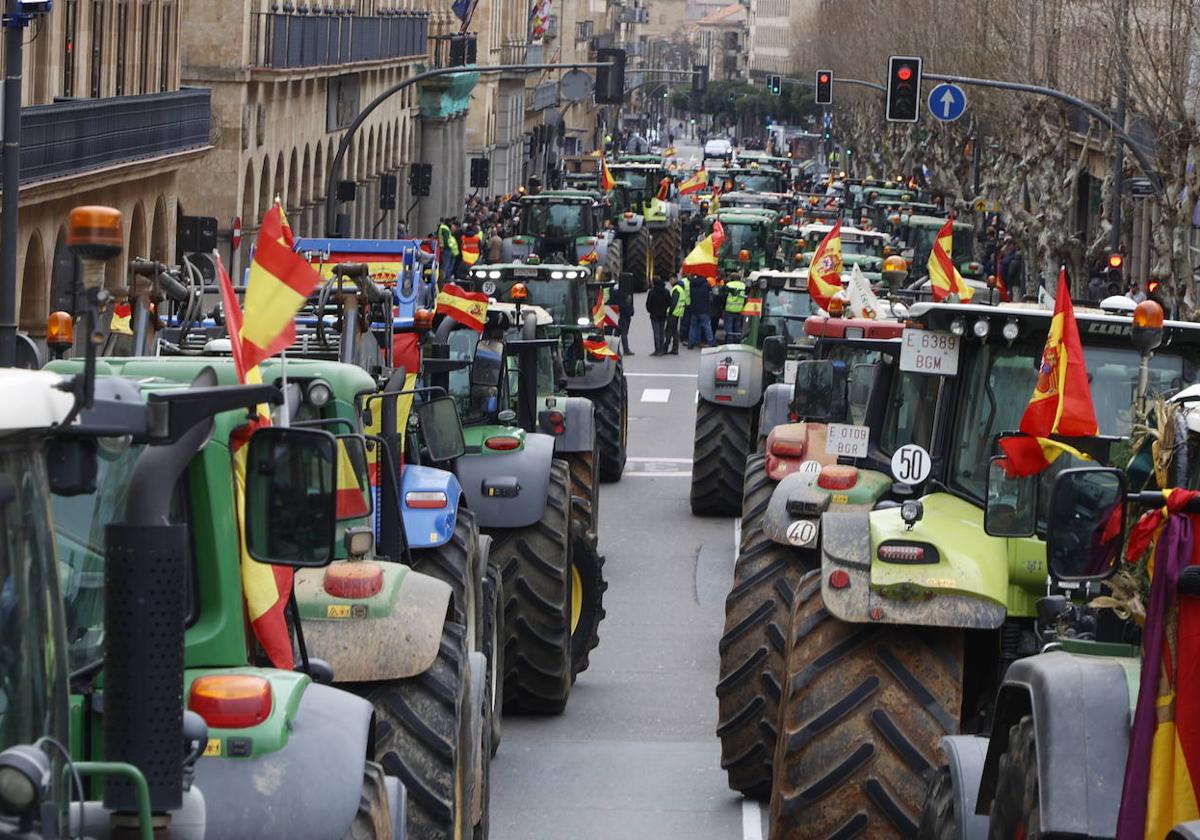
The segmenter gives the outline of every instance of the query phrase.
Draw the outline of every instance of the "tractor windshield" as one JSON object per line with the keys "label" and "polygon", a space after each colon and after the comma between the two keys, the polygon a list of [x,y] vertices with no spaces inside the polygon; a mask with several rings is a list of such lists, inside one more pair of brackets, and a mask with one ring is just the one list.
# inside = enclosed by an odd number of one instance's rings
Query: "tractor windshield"
{"label": "tractor windshield", "polygon": [[884,239],[876,237],[854,237],[842,236],[843,256],[861,256],[883,259]]}
{"label": "tractor windshield", "polygon": [[764,192],[784,192],[782,173],[767,171],[738,175],[736,181],[738,189]]}
{"label": "tractor windshield", "polygon": [[449,336],[449,356],[450,360],[469,361],[470,365],[449,373],[449,394],[456,400],[463,423],[468,425],[486,420],[500,410],[500,375],[504,349],[502,342],[482,339],[471,329],[455,329]]}
{"label": "tractor windshield", "polygon": [[[1010,347],[988,341],[979,352],[972,353],[964,371],[963,398],[955,428],[957,440],[952,446],[950,485],[982,503],[985,492],[989,460],[997,434],[1018,430],[1028,398],[1038,380],[1037,362],[1042,354],[1042,344],[1026,343]],[[1127,437],[1131,432],[1133,400],[1138,380],[1139,356],[1133,347],[1091,345],[1084,348],[1093,405],[1102,436]],[[1168,352],[1157,352],[1150,361],[1149,394],[1162,393],[1179,389],[1194,380],[1195,367],[1191,359]]]}
{"label": "tractor windshield", "polygon": [[565,203],[530,202],[521,207],[520,232],[528,235],[553,237],[582,236],[589,234],[589,205],[581,202]]}
{"label": "tractor windshield", "polygon": [[[907,242],[913,249],[913,258],[911,264],[918,267],[923,271],[927,265],[939,228],[929,227],[910,227]],[[956,265],[974,259],[972,230],[955,228],[952,237],[952,248],[951,255]]]}
{"label": "tractor windshield", "polygon": [[650,170],[616,167],[612,167],[613,176],[629,185],[629,191],[635,195],[645,194],[651,182],[651,177],[656,174]]}
{"label": "tractor windshield", "polygon": [[61,635],[59,588],[50,524],[49,489],[45,469],[45,453],[32,441],[9,441],[0,452],[0,474],[11,480],[12,498],[0,507],[0,709],[0,750],[16,744],[28,744],[48,734],[66,744],[68,696],[63,659],[65,643]]}
{"label": "tractor windshield", "polygon": [[[577,281],[562,279],[553,279],[547,276],[550,273],[542,271],[535,279],[522,281],[526,286],[528,295],[526,302],[544,309],[549,313],[555,323],[572,323],[579,317],[584,314],[578,304]],[[499,297],[503,283],[497,283],[497,299],[509,299]]]}
{"label": "tractor windshield", "polygon": [[752,256],[764,254],[767,247],[765,226],[746,223],[732,222],[722,222],[726,235],[726,239],[721,249],[724,254],[736,257],[741,250],[748,250]]}
{"label": "tractor windshield", "polygon": [[797,343],[804,338],[804,320],[817,311],[809,294],[805,291],[782,288],[776,288],[765,291],[762,296],[763,313],[759,322],[759,337],[778,335],[783,336],[789,345]]}

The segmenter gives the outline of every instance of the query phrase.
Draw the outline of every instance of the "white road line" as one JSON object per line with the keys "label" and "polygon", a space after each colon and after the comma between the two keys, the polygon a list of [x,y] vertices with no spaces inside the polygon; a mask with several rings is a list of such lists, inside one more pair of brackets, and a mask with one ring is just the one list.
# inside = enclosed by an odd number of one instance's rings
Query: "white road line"
{"label": "white road line", "polygon": [[644,463],[692,463],[692,458],[656,457],[627,457],[627,462]]}
{"label": "white road line", "polygon": [[668,378],[697,378],[697,374],[679,373],[658,373],[636,372],[625,372],[625,377]]}
{"label": "white road line", "polygon": [[674,478],[691,478],[692,473],[690,471],[686,472],[645,471],[626,471],[622,473],[622,477],[651,477]]}
{"label": "white road line", "polygon": [[759,803],[748,799],[743,799],[742,806],[742,818],[743,840],[763,840],[761,821],[761,809]]}
{"label": "white road line", "polygon": [[665,403],[669,402],[671,390],[668,388],[647,388],[643,390],[641,397],[641,402],[646,403]]}

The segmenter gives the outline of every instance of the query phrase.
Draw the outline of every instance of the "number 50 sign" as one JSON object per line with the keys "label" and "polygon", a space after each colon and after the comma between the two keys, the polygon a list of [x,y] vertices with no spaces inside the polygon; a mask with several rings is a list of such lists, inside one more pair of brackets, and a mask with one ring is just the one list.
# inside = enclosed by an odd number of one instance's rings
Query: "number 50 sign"
{"label": "number 50 sign", "polygon": [[932,462],[929,453],[921,446],[914,444],[907,444],[896,450],[891,459],[891,467],[893,475],[897,481],[905,484],[914,485],[922,483],[928,476],[931,470]]}

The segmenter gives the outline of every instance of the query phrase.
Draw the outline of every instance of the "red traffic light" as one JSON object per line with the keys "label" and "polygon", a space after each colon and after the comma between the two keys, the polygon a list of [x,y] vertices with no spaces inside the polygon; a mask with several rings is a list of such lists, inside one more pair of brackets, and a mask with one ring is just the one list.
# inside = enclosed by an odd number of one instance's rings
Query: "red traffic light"
{"label": "red traffic light", "polygon": [[899,80],[907,82],[913,78],[913,69],[907,65],[902,65],[897,71],[897,76]]}
{"label": "red traffic light", "polygon": [[1118,253],[1109,254],[1108,260],[1108,264],[1111,269],[1120,269],[1123,264],[1123,256]]}
{"label": "red traffic light", "polygon": [[820,83],[824,84],[829,82],[829,78],[828,74],[821,73],[818,78]]}
{"label": "red traffic light", "polygon": [[1147,279],[1146,287],[1147,293],[1154,294],[1152,293],[1158,292],[1161,286],[1161,280],[1154,278]]}

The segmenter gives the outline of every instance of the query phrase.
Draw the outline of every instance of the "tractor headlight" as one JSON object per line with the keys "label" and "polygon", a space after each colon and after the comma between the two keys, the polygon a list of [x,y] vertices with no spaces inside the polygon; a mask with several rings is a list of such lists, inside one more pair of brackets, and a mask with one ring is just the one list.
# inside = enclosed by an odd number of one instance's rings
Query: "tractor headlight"
{"label": "tractor headlight", "polygon": [[493,280],[497,280],[501,278],[501,271],[497,270],[492,270],[487,273],[488,278]]}
{"label": "tractor headlight", "polygon": [[1011,342],[1015,340],[1019,334],[1019,326],[1016,320],[1009,319],[1002,328],[1002,336],[1006,341]]}
{"label": "tractor headlight", "polygon": [[980,318],[972,324],[972,331],[975,336],[980,339],[986,338],[989,332],[990,326],[989,322],[987,318]]}
{"label": "tractor headlight", "polygon": [[330,400],[332,396],[332,391],[330,385],[323,380],[318,379],[311,382],[308,386],[306,392],[306,399],[309,404],[318,409],[324,407]]}
{"label": "tractor headlight", "polygon": [[51,768],[49,759],[43,751],[31,745],[17,745],[0,752],[0,812],[12,815],[21,815],[31,812],[48,792],[50,787]]}
{"label": "tractor headlight", "polygon": [[552,271],[550,275],[552,279],[559,280],[564,278],[564,272],[560,270],[555,270],[557,271]]}

